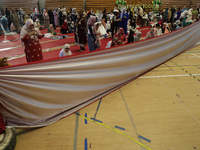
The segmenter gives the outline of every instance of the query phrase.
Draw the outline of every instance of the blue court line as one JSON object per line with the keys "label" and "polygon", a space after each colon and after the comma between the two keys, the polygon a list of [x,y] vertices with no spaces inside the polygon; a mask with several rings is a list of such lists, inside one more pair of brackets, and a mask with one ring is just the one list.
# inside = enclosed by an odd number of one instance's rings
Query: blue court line
{"label": "blue court line", "polygon": [[103,98],[101,98],[97,107],[96,112],[94,116],[95,119],[97,114],[97,113],[99,109],[102,99]]}
{"label": "blue court line", "polygon": [[[85,124],[87,124],[87,119],[85,119]],[[87,113],[85,113],[85,117],[87,118]]]}
{"label": "blue court line", "polygon": [[140,138],[150,143],[151,143],[151,140],[148,139],[140,135],[139,134],[139,138]]}
{"label": "blue court line", "polygon": [[117,126],[114,127],[120,129],[122,130],[125,130],[125,128]]}
{"label": "blue court line", "polygon": [[87,142],[87,138],[85,138],[85,140],[84,144],[85,142],[84,146],[84,150],[85,150],[89,149],[87,148],[88,146]]}
{"label": "blue court line", "polygon": [[89,118],[97,122],[101,123],[103,122],[94,118]]}

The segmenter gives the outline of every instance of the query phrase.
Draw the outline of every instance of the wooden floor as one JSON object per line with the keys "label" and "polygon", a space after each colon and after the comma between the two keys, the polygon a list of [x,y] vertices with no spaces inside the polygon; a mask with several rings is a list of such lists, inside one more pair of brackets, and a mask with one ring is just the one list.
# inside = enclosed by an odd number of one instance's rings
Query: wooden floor
{"label": "wooden floor", "polygon": [[103,98],[85,108],[81,109],[77,114],[73,114],[49,126],[37,129],[16,129],[17,133],[17,139],[16,150],[93,150],[143,150],[147,149],[160,150],[200,150],[200,44],[163,64],[123,87]]}

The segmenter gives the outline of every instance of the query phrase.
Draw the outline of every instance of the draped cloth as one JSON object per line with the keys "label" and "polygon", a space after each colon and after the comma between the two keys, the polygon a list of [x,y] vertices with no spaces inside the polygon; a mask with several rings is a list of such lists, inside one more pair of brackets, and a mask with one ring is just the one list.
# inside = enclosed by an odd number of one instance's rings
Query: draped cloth
{"label": "draped cloth", "polygon": [[142,41],[108,49],[101,51],[97,51],[80,55],[35,63],[0,69],[0,112],[4,117],[9,126],[33,127],[46,126],[78,110],[113,91],[136,78],[153,68],[195,45],[200,39],[200,21],[191,25],[171,33],[147,40]]}

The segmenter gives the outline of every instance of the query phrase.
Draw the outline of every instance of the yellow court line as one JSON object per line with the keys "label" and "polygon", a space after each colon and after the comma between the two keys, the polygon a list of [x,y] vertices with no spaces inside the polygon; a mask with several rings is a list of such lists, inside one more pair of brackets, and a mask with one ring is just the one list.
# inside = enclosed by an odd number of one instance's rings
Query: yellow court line
{"label": "yellow court line", "polygon": [[83,116],[79,114],[75,113],[75,115],[77,115],[82,118],[95,123],[100,125],[106,128],[110,129],[115,132],[120,134],[129,139],[133,141],[144,148],[146,148],[148,150],[152,150],[152,149],[143,144],[129,136],[124,133],[117,130],[109,126],[102,123],[96,121]]}

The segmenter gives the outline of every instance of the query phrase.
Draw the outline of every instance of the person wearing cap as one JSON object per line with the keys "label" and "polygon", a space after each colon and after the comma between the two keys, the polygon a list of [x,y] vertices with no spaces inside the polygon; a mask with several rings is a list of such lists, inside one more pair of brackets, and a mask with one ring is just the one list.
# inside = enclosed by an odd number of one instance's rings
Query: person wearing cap
{"label": "person wearing cap", "polygon": [[59,56],[60,57],[68,56],[72,55],[72,52],[70,50],[70,45],[69,44],[65,44],[63,49],[60,51]]}
{"label": "person wearing cap", "polygon": [[32,19],[27,19],[26,23],[23,27],[21,31],[20,36],[22,43],[23,46],[25,46],[25,50],[24,51],[26,55],[26,58],[27,62],[31,62],[43,60],[43,58],[42,49],[40,44],[39,41],[43,36],[37,28],[36,28]]}

